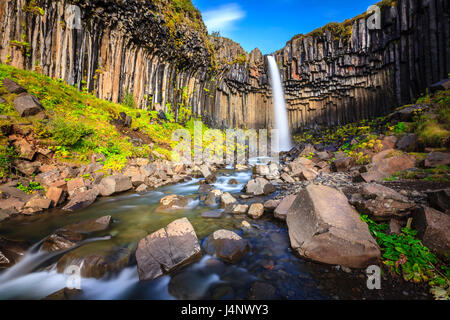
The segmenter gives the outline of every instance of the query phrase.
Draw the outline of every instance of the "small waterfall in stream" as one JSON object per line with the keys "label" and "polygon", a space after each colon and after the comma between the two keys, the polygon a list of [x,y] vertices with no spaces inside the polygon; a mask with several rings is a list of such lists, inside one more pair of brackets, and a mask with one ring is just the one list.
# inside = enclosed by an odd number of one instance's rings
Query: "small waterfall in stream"
{"label": "small waterfall in stream", "polygon": [[279,130],[279,151],[288,151],[292,148],[292,144],[287,110],[285,102],[284,93],[281,82],[281,78],[277,63],[273,56],[268,56],[268,61],[270,73],[270,78],[273,94],[273,98],[275,121],[275,129]]}

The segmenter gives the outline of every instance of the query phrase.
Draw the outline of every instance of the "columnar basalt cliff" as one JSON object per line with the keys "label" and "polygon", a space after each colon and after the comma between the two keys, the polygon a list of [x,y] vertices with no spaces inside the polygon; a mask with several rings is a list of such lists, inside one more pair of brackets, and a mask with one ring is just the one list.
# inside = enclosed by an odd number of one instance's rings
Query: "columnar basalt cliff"
{"label": "columnar basalt cliff", "polygon": [[288,42],[285,48],[275,54],[283,70],[291,127],[298,128],[319,124],[330,125],[338,125],[384,114],[397,106],[412,102],[432,84],[448,77],[450,70],[450,28],[448,16],[450,5],[448,1],[410,0],[399,0],[394,6],[386,5],[381,8],[381,29],[369,29],[367,21],[369,15],[340,24],[330,24],[305,36],[300,35]]}
{"label": "columnar basalt cliff", "polygon": [[[198,11],[174,7],[170,0],[144,1],[81,0],[37,1],[16,0],[8,1],[1,0],[0,5],[0,61],[22,68],[38,70],[52,77],[64,79],[67,83],[91,91],[100,98],[120,102],[128,92],[133,94],[139,108],[156,109],[176,109],[180,104],[188,107],[213,127],[231,127],[263,128],[272,126],[273,110],[266,61],[258,48],[248,54],[239,45],[228,39],[209,36]],[[328,26],[304,36],[300,35],[288,42],[285,48],[275,53],[284,79],[290,122],[293,129],[321,125],[337,125],[385,113],[398,105],[411,102],[432,84],[446,77],[450,71],[449,23],[448,19],[449,5],[445,0],[401,0],[392,5],[382,7],[381,30],[368,30],[365,15],[343,24]],[[79,8],[81,16],[78,24],[74,8]]]}

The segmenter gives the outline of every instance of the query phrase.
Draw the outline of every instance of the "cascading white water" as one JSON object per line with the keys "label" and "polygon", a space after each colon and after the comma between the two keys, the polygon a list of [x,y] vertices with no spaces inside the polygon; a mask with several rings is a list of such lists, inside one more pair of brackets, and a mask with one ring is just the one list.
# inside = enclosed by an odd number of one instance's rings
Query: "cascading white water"
{"label": "cascading white water", "polygon": [[280,74],[275,58],[272,56],[268,56],[269,69],[270,73],[270,78],[273,94],[273,98],[275,121],[275,129],[279,130],[279,151],[289,151],[292,147],[290,129],[288,121],[288,115],[286,106],[285,102],[284,93],[281,82],[281,78]]}

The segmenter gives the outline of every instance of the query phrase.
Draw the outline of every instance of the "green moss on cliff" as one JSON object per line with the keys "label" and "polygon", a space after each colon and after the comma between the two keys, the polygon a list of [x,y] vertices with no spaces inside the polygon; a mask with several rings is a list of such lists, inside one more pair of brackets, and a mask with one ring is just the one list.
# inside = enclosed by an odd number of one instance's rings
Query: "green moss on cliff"
{"label": "green moss on cliff", "polygon": [[[8,117],[1,120],[0,127],[15,125],[32,129],[34,139],[38,140],[40,145],[50,148],[61,161],[68,161],[74,163],[82,163],[87,162],[93,153],[102,153],[108,157],[104,167],[119,170],[125,165],[128,158],[137,157],[156,157],[169,154],[174,145],[170,140],[173,132],[184,127],[174,121],[158,121],[157,114],[133,108],[129,105],[112,103],[108,101],[101,100],[88,93],[80,91],[59,80],[55,80],[38,73],[18,69],[0,63],[0,95],[7,101],[0,105],[0,114]],[[15,81],[26,89],[31,94],[37,97],[43,106],[48,119],[37,117],[21,118],[14,107],[15,94],[8,93],[1,83],[7,77]],[[0,141],[3,146],[0,151],[0,164],[1,170],[0,177],[8,167],[12,154],[7,146],[6,130],[1,130],[0,135]],[[131,128],[120,127],[115,120],[119,118],[122,111],[132,118]],[[133,144],[132,138],[138,138],[144,142],[139,144]]]}

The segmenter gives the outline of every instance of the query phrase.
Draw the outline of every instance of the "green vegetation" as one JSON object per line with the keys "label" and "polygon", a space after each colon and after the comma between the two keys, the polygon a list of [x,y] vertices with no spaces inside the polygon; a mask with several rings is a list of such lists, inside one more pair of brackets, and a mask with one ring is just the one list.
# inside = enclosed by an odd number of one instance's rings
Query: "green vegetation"
{"label": "green vegetation", "polygon": [[23,191],[28,194],[33,194],[35,191],[39,190],[43,190],[43,187],[37,182],[31,181],[28,186],[24,186],[20,181],[17,185],[17,189]]}
{"label": "green vegetation", "polygon": [[28,4],[23,7],[23,11],[25,12],[29,12],[33,14],[43,16],[45,13],[44,9],[40,7],[36,4],[36,0],[30,0]]}
{"label": "green vegetation", "polygon": [[440,262],[436,256],[416,238],[417,232],[409,227],[403,228],[400,234],[387,234],[388,224],[377,224],[366,215],[362,215],[361,219],[368,224],[369,230],[376,240],[382,252],[382,262],[387,267],[389,272],[403,277],[405,281],[412,281],[417,283],[426,282],[432,287],[432,292],[440,292],[449,290],[450,282],[450,270],[448,266]]}
{"label": "green vegetation", "polygon": [[12,163],[16,157],[16,153],[14,149],[14,147],[7,147],[5,139],[1,139],[3,140],[0,140],[0,179],[7,177],[12,167]]}
{"label": "green vegetation", "polygon": [[[60,80],[55,80],[38,73],[18,69],[0,63],[0,92],[7,102],[1,106],[1,114],[9,116],[8,120],[2,119],[0,125],[21,125],[24,121],[12,106],[16,95],[8,93],[1,83],[5,76],[20,84],[39,99],[44,108],[49,120],[44,120],[32,117],[26,119],[35,135],[43,145],[51,149],[60,160],[75,163],[87,163],[92,154],[101,152],[106,156],[105,169],[120,170],[126,163],[128,158],[153,156],[157,153],[156,157],[169,155],[174,143],[170,141],[173,131],[184,127],[169,116],[170,121],[164,122],[156,121],[157,114],[133,108],[131,103],[117,104],[102,100],[86,92],[82,92]],[[5,175],[8,170],[13,159],[11,150],[2,145],[0,152],[0,175]],[[124,112],[132,118],[132,126],[129,131],[119,132],[116,128],[113,120],[118,118],[120,112]],[[133,145],[129,138],[136,132],[147,137],[148,142],[138,146]],[[187,109],[181,112],[185,120],[191,116]],[[0,139],[6,143],[6,137],[0,134]],[[153,150],[149,148],[150,141],[154,144]],[[124,101],[130,101],[130,96]]]}

